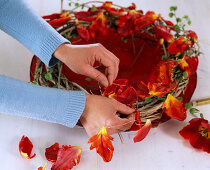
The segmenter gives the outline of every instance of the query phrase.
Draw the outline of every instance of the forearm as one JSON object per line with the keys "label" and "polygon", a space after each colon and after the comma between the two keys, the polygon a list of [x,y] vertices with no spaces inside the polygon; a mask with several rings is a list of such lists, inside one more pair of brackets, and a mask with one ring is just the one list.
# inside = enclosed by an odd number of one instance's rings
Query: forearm
{"label": "forearm", "polygon": [[69,127],[73,127],[75,126],[83,111],[85,106],[85,102],[86,98],[84,93],[80,91],[70,91],[43,87],[31,84],[14,79],[3,76],[0,75],[0,113],[22,116],[35,119],[61,124]]}
{"label": "forearm", "polygon": [[0,0],[0,29],[7,33],[19,41],[41,59],[47,66],[51,66],[55,64],[58,60],[54,57],[51,56],[59,46],[64,43],[69,43],[69,41],[64,38],[54,29],[45,21],[39,16],[22,0]]}

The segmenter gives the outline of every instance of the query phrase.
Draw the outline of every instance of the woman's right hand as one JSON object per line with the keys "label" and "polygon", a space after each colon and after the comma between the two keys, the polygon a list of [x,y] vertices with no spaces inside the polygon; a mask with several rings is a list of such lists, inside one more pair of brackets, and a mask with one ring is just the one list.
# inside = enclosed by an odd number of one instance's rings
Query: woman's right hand
{"label": "woman's right hand", "polygon": [[[86,94],[86,103],[85,108],[80,118],[80,120],[88,135],[91,137],[99,132],[102,127],[105,126],[109,135],[130,129],[135,120],[135,110],[117,101],[117,100],[97,95],[92,95]],[[120,118],[117,112],[119,112],[123,114],[128,116],[125,118]]]}

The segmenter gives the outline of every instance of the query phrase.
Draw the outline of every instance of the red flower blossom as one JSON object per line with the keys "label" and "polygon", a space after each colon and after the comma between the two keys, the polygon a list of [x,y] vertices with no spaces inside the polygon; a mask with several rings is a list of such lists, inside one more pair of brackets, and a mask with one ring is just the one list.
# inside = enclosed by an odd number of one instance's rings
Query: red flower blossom
{"label": "red flower blossom", "polygon": [[166,42],[171,43],[174,41],[174,38],[172,34],[171,34],[169,29],[168,29],[164,26],[163,26],[158,25],[154,26],[153,30],[155,34],[156,38],[160,39],[163,38]]}
{"label": "red flower blossom", "polygon": [[187,73],[187,77],[188,77],[192,74],[196,72],[198,65],[198,56],[190,57],[187,55],[185,55],[179,62],[180,67]]}
{"label": "red flower blossom", "polygon": [[183,53],[183,51],[187,49],[189,45],[189,44],[186,39],[182,36],[181,36],[176,40],[174,41],[169,45],[168,50],[170,54],[175,55],[179,53]]}
{"label": "red flower blossom", "polygon": [[133,139],[134,143],[142,141],[148,134],[152,126],[151,122],[148,118],[144,126],[137,131],[136,134],[136,135]]}
{"label": "red flower blossom", "polygon": [[167,93],[174,89],[177,85],[177,84],[176,80],[172,78],[173,76],[174,69],[177,63],[176,61],[170,60],[164,60],[166,61],[161,61],[159,65],[157,67],[151,74],[149,77],[147,86],[149,90],[149,94],[153,96],[156,95],[154,96],[162,97]]}
{"label": "red flower blossom", "polygon": [[104,92],[103,95],[110,98],[113,98],[120,102],[124,104],[130,105],[134,103],[138,100],[138,97],[136,91],[133,87],[128,84],[129,82],[128,80],[124,79],[118,79],[120,80],[115,80],[111,86],[106,87]]}
{"label": "red flower blossom", "polygon": [[88,143],[92,143],[90,147],[90,150],[94,149],[95,148],[96,148],[96,152],[102,157],[105,162],[107,162],[111,161],[113,154],[114,148],[112,144],[112,142],[114,138],[113,138],[110,136],[108,134],[105,127],[102,127],[102,128],[99,133],[95,135],[89,139]]}
{"label": "red flower blossom", "polygon": [[189,125],[186,126],[179,132],[182,137],[187,140],[189,140],[190,144],[195,148],[197,149],[201,149],[204,151],[208,153],[210,153],[210,125],[208,122],[208,120],[201,118],[195,118],[189,121]]}
{"label": "red flower blossom", "polygon": [[187,35],[187,37],[191,42],[193,46],[194,42],[197,42],[198,39],[197,34],[193,31],[192,30],[188,30]]}
{"label": "red flower blossom", "polygon": [[147,97],[150,97],[149,90],[147,86],[143,81],[139,81],[139,82],[133,84],[133,86],[135,89],[139,98],[143,100]]}
{"label": "red flower blossom", "polygon": [[135,27],[134,22],[137,17],[138,16],[139,16],[135,10],[130,10],[132,11],[129,11],[126,15],[122,16],[119,17],[119,20],[117,20],[117,24],[119,28],[118,29],[118,33],[121,35],[126,37],[133,34],[135,30]]}
{"label": "red flower blossom", "polygon": [[59,145],[60,144],[56,143],[51,146],[45,149],[45,156],[48,161],[52,162],[56,162],[57,158],[57,155],[60,148],[59,149]]}
{"label": "red flower blossom", "polygon": [[158,19],[159,15],[155,14],[153,11],[149,11],[144,15],[142,16],[137,18],[135,21],[135,27],[137,31],[139,31],[143,28],[153,23]]}
{"label": "red flower blossom", "polygon": [[78,164],[79,164],[81,155],[82,154],[82,150],[80,146],[73,146],[63,145],[62,148],[59,149],[56,162],[52,165],[51,170],[64,170],[71,169]]}
{"label": "red flower blossom", "polygon": [[33,145],[31,141],[30,141],[28,137],[24,136],[23,135],[19,143],[19,151],[22,157],[26,158],[27,159],[31,159],[37,155],[35,154],[34,153],[31,157],[32,148],[33,150]]}
{"label": "red flower blossom", "polygon": [[174,119],[176,119],[180,121],[182,121],[186,119],[186,109],[181,101],[177,99],[170,94],[168,94],[167,98],[164,103],[162,107],[162,110],[163,108],[165,114]]}
{"label": "red flower blossom", "polygon": [[93,20],[91,25],[89,26],[88,30],[92,38],[94,39],[96,36],[101,34],[106,35],[106,34],[108,31],[109,30],[107,26],[107,19],[104,14],[103,12],[100,12],[95,20]]}
{"label": "red flower blossom", "polygon": [[132,3],[131,6],[127,7],[128,9],[132,10],[136,10],[136,4],[134,3]]}
{"label": "red flower blossom", "polygon": [[87,41],[91,38],[90,37],[88,30],[83,27],[78,21],[78,19],[76,19],[75,22],[77,27],[77,31],[80,37],[86,41]]}

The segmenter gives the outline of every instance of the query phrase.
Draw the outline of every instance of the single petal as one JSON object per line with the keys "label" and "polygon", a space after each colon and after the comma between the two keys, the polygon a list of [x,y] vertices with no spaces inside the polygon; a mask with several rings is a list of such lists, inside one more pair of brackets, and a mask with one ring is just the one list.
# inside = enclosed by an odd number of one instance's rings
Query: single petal
{"label": "single petal", "polygon": [[194,42],[197,42],[198,38],[197,34],[193,31],[192,30],[188,30],[187,33],[187,38]]}
{"label": "single petal", "polygon": [[64,170],[71,169],[78,164],[79,164],[81,155],[82,154],[82,150],[80,146],[73,146],[67,145],[63,145],[62,148],[59,149],[56,162],[53,164],[51,170]]}
{"label": "single petal", "polygon": [[168,94],[166,99],[162,107],[164,110],[165,108],[164,112],[170,117],[176,119],[180,121],[182,121],[186,119],[186,109],[181,101],[177,99],[170,94]]}
{"label": "single petal", "polygon": [[45,165],[43,167],[39,167],[38,170],[45,170],[46,166],[46,162]]}
{"label": "single petal", "polygon": [[30,141],[28,137],[24,136],[23,135],[19,143],[19,151],[22,157],[29,159],[33,159],[31,158],[35,157],[36,154],[33,154],[31,157],[32,148],[33,150],[33,145],[31,141]]}
{"label": "single petal", "polygon": [[129,130],[130,131],[135,131],[139,130],[142,126],[141,123],[142,125],[140,117],[140,112],[138,111],[136,109],[133,105],[132,108],[136,110],[136,113],[135,118],[135,122],[134,123]]}
{"label": "single petal", "polygon": [[174,41],[169,45],[168,50],[171,55],[175,55],[179,53],[183,53],[183,51],[187,49],[189,45],[185,38],[182,36],[179,37],[179,38]]}
{"label": "single petal", "polygon": [[60,27],[66,24],[71,18],[71,16],[67,16],[69,17],[58,18],[60,19],[55,19],[51,21],[48,22],[51,26],[55,28]]}
{"label": "single petal", "polygon": [[160,39],[163,38],[166,42],[171,43],[174,41],[174,38],[172,34],[171,34],[169,29],[168,29],[164,26],[159,25],[155,25],[153,29],[153,30],[155,34],[156,38]]}
{"label": "single petal", "polygon": [[148,118],[144,126],[137,131],[136,134],[136,135],[133,139],[134,143],[142,141],[148,134],[152,126],[151,122]]}
{"label": "single petal", "polygon": [[112,144],[112,140],[115,139],[108,135],[108,134],[105,127],[102,127],[102,128],[99,133],[95,135],[89,139],[88,143],[92,143],[90,147],[90,150],[94,149],[95,148],[96,148],[96,152],[102,157],[105,162],[107,162],[111,161],[113,154],[114,148]]}
{"label": "single petal", "polygon": [[59,145],[60,144],[56,143],[51,146],[45,149],[45,156],[48,161],[52,162],[56,162],[57,158],[57,155],[60,148],[59,149]]}
{"label": "single petal", "polygon": [[93,12],[89,11],[83,11],[79,12],[75,12],[75,18],[77,18],[79,20],[90,22],[96,19],[100,11]]}
{"label": "single petal", "polygon": [[79,36],[86,41],[87,41],[91,38],[90,37],[88,30],[83,27],[78,21],[78,19],[76,19],[75,22],[77,27],[77,31]]}
{"label": "single petal", "polygon": [[57,19],[61,17],[61,13],[52,13],[54,14],[42,16],[43,19],[52,20]]}

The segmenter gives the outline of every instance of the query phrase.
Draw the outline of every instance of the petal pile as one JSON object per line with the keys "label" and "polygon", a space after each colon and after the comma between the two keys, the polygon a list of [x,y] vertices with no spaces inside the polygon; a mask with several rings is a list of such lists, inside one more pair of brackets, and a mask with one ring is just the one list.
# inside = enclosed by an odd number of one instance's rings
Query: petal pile
{"label": "petal pile", "polygon": [[31,155],[33,147],[33,145],[31,141],[30,141],[28,137],[24,136],[23,135],[19,143],[19,151],[22,157],[26,158],[27,159],[31,159],[36,156],[35,152],[33,155]]}
{"label": "petal pile", "polygon": [[88,143],[92,143],[90,147],[90,150],[94,149],[95,148],[96,148],[96,152],[102,157],[105,162],[107,162],[111,161],[113,154],[114,148],[112,144],[112,142],[114,138],[113,138],[110,136],[108,134],[105,127],[102,127],[102,128],[99,133],[95,135],[89,139]]}

